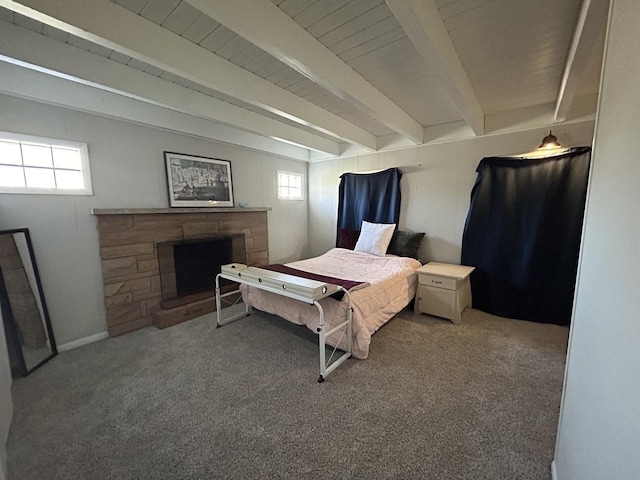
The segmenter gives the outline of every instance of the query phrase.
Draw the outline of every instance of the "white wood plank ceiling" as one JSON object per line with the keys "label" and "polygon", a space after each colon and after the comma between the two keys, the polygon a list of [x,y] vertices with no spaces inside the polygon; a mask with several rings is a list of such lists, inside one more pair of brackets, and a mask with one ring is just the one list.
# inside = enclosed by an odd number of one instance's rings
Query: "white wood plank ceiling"
{"label": "white wood plank ceiling", "polygon": [[0,2],[0,92],[21,96],[20,87],[3,85],[1,65],[11,63],[175,111],[334,156],[349,150],[377,151],[390,136],[413,146],[424,142],[429,129],[464,124],[468,136],[485,134],[485,117],[548,104],[559,122],[570,119],[573,99],[597,95],[608,0],[297,0],[4,0]]}

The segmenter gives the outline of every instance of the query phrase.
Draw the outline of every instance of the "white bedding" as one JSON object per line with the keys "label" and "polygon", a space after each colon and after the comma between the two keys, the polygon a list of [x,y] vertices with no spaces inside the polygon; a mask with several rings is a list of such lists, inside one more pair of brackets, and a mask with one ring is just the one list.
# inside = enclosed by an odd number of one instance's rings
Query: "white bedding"
{"label": "white bedding", "polygon": [[[407,305],[415,295],[417,282],[416,268],[421,266],[420,262],[411,258],[392,256],[382,257],[346,249],[335,248],[320,256],[286,264],[287,266],[315,274],[356,281],[366,282],[370,285],[355,287],[350,292],[354,310],[353,317],[353,356],[364,360],[368,355],[371,337],[379,328]],[[305,325],[315,333],[319,322],[319,312],[315,306],[252,287],[241,285],[243,300],[257,309],[280,316],[296,324]],[[319,302],[323,308],[326,330],[330,329],[345,319],[347,304],[346,297],[341,301],[326,297]],[[328,338],[328,343],[335,346],[342,333],[337,332]],[[346,340],[341,339],[338,348],[346,349]]]}

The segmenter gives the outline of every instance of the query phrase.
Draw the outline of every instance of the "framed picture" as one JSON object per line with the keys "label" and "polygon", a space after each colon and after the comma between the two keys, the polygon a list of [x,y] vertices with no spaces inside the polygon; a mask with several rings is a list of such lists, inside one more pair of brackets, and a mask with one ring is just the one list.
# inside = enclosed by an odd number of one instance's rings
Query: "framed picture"
{"label": "framed picture", "polygon": [[230,161],[182,154],[170,152],[164,152],[167,172],[170,203],[170,207],[233,207],[234,203]]}

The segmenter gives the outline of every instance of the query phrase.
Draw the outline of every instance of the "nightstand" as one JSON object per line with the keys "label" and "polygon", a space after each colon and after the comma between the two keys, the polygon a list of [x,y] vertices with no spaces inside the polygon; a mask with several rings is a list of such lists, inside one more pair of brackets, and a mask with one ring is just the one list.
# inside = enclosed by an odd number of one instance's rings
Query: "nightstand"
{"label": "nightstand", "polygon": [[461,322],[461,313],[467,307],[471,307],[472,300],[469,276],[476,267],[430,262],[415,270],[419,281],[414,307],[415,313],[424,313],[446,318],[457,324]]}

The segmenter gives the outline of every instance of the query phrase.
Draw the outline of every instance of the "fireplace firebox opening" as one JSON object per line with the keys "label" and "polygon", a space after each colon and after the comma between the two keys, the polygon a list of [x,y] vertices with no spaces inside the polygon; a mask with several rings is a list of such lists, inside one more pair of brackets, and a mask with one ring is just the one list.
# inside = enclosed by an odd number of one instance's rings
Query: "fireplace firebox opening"
{"label": "fireplace firebox opening", "polygon": [[[221,270],[221,266],[230,263],[246,263],[245,239],[243,234],[211,236],[204,238],[192,238],[175,241],[158,242],[156,246],[160,270],[161,292],[162,297],[161,306],[165,310],[206,298],[215,296],[215,277]],[[230,289],[231,282],[221,280],[221,290]]]}

